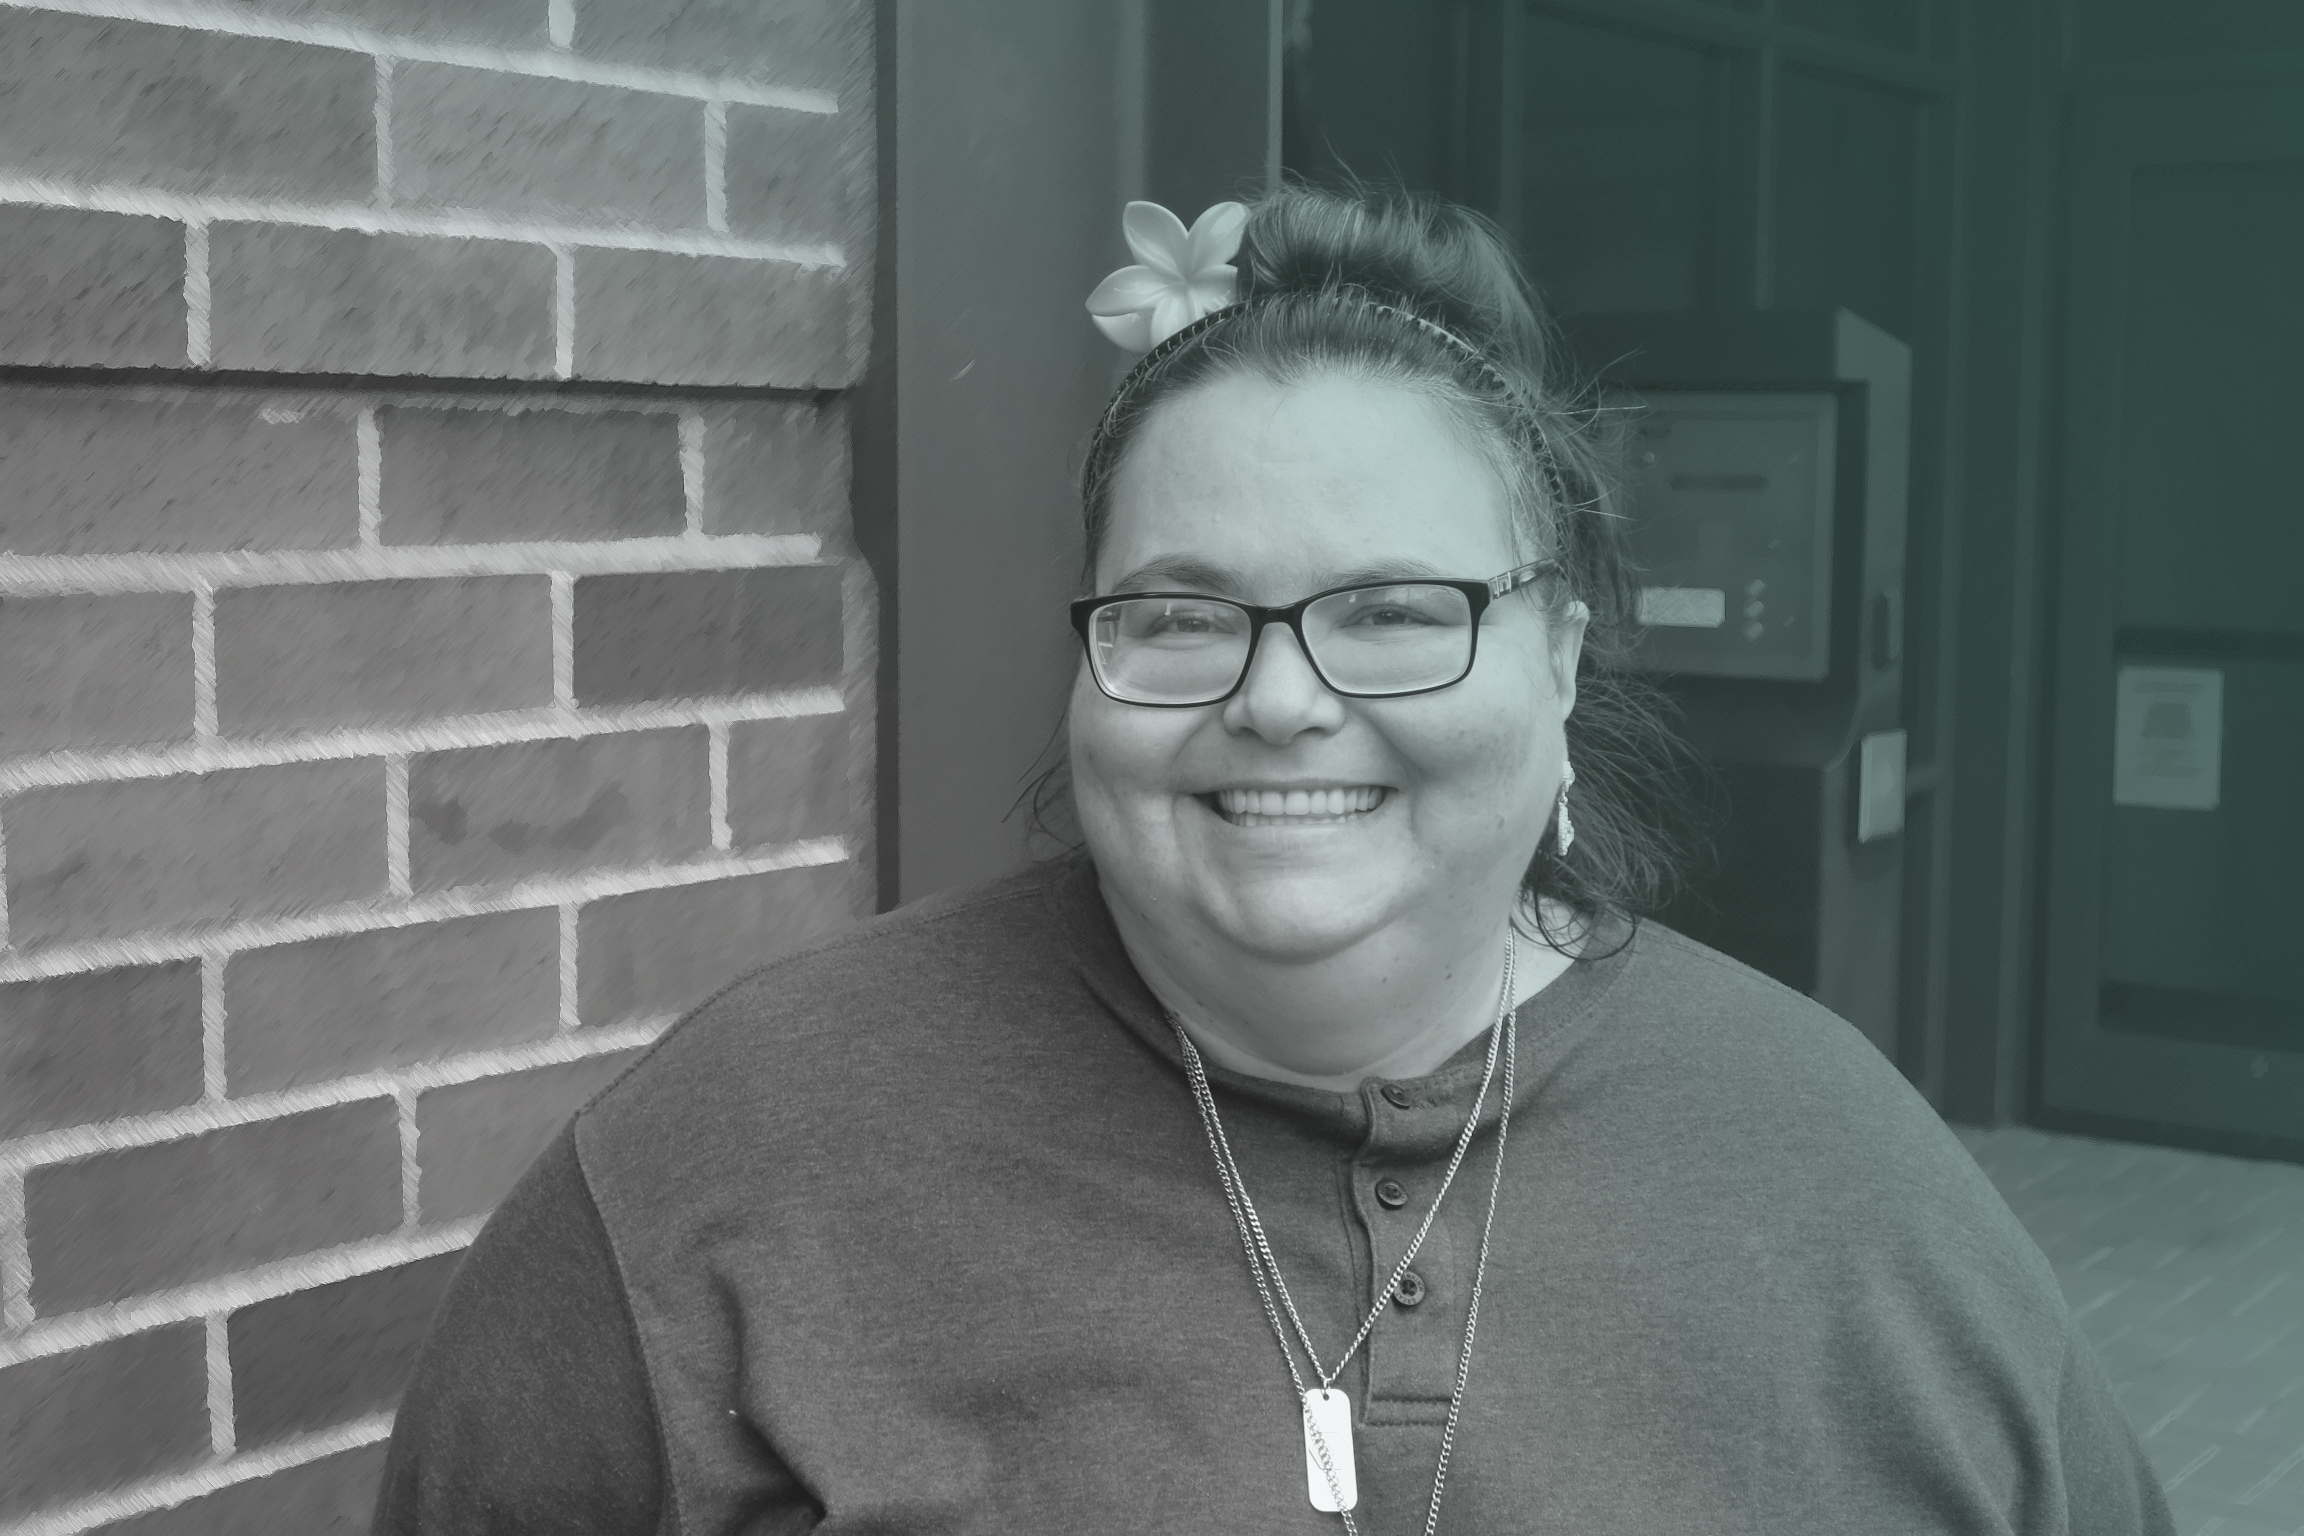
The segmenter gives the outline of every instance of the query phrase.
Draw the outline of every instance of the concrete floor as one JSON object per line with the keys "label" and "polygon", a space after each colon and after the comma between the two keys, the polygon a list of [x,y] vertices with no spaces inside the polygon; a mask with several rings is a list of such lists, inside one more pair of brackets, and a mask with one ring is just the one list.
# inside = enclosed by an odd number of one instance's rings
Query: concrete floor
{"label": "concrete floor", "polygon": [[2304,1167],[2011,1128],[1954,1128],[2049,1258],[2168,1489],[2179,1536],[2296,1536],[2304,1531]]}

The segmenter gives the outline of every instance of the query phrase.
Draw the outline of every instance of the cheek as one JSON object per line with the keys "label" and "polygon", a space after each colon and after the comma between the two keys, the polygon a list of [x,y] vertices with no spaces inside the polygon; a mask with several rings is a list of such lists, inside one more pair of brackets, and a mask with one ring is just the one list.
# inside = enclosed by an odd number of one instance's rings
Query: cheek
{"label": "cheek", "polygon": [[1137,708],[1113,702],[1084,678],[1074,689],[1068,745],[1075,798],[1085,816],[1100,812],[1125,816],[1140,814],[1149,801],[1168,799],[1166,782],[1188,723],[1175,717],[1184,713]]}
{"label": "cheek", "polygon": [[1497,678],[1495,686],[1467,698],[1444,725],[1434,721],[1413,755],[1421,761],[1430,789],[1462,814],[1491,829],[1513,829],[1537,813],[1546,800],[1562,747],[1558,711],[1546,682],[1531,669],[1517,666]]}

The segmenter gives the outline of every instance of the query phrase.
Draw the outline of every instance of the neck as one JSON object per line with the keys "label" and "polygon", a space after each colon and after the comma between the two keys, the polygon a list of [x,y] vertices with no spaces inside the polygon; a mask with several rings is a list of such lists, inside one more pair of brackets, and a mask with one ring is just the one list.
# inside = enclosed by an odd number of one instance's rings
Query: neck
{"label": "neck", "polygon": [[[1509,914],[1450,945],[1435,945],[1427,934],[1373,936],[1337,953],[1310,961],[1280,962],[1241,953],[1208,937],[1170,934],[1106,890],[1106,900],[1130,958],[1158,1000],[1175,1016],[1207,1059],[1236,1073],[1332,1091],[1352,1092],[1370,1078],[1401,1079],[1429,1075],[1498,1020]],[[1515,939],[1514,1007],[1565,971],[1574,955],[1553,948],[1522,924]]]}

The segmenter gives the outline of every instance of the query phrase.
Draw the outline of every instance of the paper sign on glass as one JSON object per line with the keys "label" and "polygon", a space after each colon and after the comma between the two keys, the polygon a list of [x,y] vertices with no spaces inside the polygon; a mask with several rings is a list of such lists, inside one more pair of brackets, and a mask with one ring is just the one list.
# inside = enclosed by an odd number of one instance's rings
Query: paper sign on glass
{"label": "paper sign on glass", "polygon": [[2120,666],[2117,675],[2113,800],[2116,805],[2180,810],[2215,810],[2220,792],[2223,673],[2219,669],[2140,666]]}

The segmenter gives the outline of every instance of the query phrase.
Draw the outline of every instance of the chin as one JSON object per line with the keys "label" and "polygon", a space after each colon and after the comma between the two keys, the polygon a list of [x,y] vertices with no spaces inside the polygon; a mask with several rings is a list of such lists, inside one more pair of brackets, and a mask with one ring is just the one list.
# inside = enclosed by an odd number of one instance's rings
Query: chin
{"label": "chin", "polygon": [[1379,882],[1369,882],[1364,874],[1347,882],[1330,875],[1231,880],[1202,893],[1200,903],[1211,925],[1244,949],[1278,962],[1309,962],[1330,956],[1382,927],[1390,911]]}

